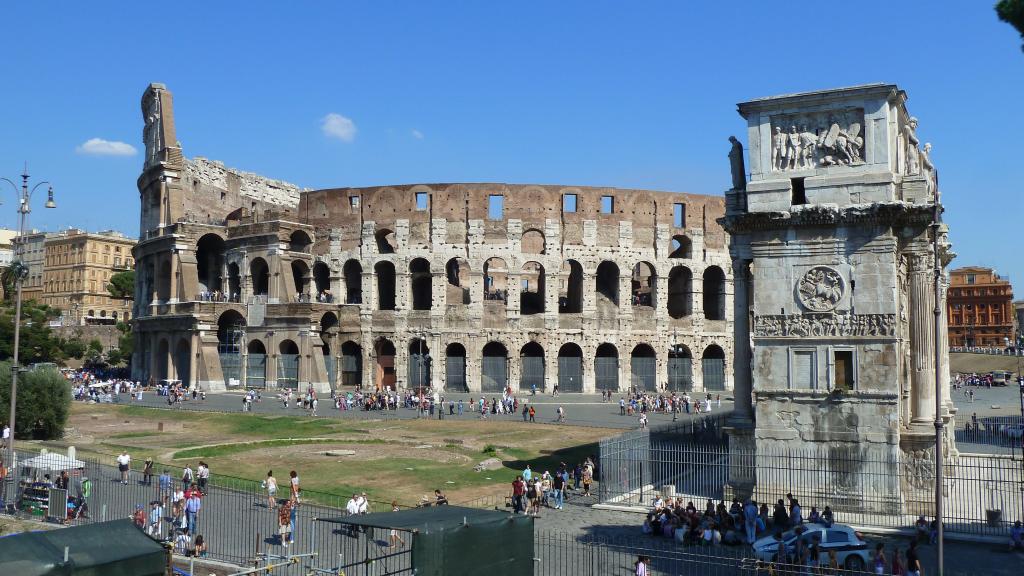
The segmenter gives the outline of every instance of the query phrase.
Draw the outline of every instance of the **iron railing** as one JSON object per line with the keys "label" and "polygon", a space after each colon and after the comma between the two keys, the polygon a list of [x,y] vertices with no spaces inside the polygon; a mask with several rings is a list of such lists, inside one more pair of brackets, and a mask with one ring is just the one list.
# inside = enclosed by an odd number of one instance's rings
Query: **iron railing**
{"label": "iron railing", "polygon": [[[806,450],[786,449],[746,450],[705,441],[702,445],[680,439],[666,439],[670,434],[639,430],[602,441],[599,446],[599,498],[602,503],[648,508],[656,495],[679,497],[703,510],[705,502],[750,498],[771,504],[791,493],[799,498],[806,516],[813,505],[820,511],[829,505],[840,522],[868,528],[910,528],[922,514],[929,520],[934,516],[934,468],[927,453],[917,457],[904,455],[900,449],[870,452],[861,445]],[[953,533],[1005,537],[1012,523],[1024,515],[1022,460],[1018,454],[957,454],[945,462],[943,518],[946,531]]]}

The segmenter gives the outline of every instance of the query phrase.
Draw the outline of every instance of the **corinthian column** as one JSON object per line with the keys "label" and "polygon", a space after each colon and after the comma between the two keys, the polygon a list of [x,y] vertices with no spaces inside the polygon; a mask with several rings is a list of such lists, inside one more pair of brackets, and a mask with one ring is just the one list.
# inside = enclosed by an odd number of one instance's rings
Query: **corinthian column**
{"label": "corinthian column", "polygon": [[733,263],[734,306],[734,396],[735,400],[733,418],[737,425],[751,425],[753,421],[750,325],[751,278],[750,276],[750,260],[735,259]]}
{"label": "corinthian column", "polygon": [[950,383],[949,347],[948,336],[948,321],[947,298],[949,283],[949,279],[944,276],[941,280],[941,301],[939,306],[941,313],[939,331],[939,349],[943,352],[940,361],[940,372],[941,396],[944,408],[944,412],[948,415],[956,412],[956,408],[951,398]]}
{"label": "corinthian column", "polygon": [[934,297],[933,272],[930,264],[931,256],[930,251],[910,254],[909,289],[910,315],[910,337],[912,372],[911,407],[913,424],[929,424],[934,421],[935,413],[934,322]]}

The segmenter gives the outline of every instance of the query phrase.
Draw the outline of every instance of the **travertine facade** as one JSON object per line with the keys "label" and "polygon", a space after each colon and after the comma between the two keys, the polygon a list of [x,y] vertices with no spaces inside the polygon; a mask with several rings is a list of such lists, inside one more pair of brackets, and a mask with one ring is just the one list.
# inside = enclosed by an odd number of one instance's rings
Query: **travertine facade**
{"label": "travertine facade", "polygon": [[279,387],[312,385],[322,390],[341,385],[412,387],[425,383],[441,389],[498,392],[504,387],[589,391],[626,388],[725,391],[732,388],[732,288],[726,235],[716,221],[724,214],[724,199],[697,195],[606,188],[493,184],[429,184],[301,191],[293,185],[238,172],[205,160],[186,160],[175,145],[171,96],[163,86],[151,85],[142,98],[148,161],[139,182],[142,204],[141,240],[135,252],[138,264],[135,377],[181,379],[213,390],[233,385]]}
{"label": "travertine facade", "polygon": [[[939,256],[943,269],[951,258],[944,226],[932,227],[938,198],[936,173],[928,157],[929,145],[920,150],[915,131],[917,123],[905,110],[906,94],[895,86],[880,84],[762,99],[739,104],[739,113],[747,120],[751,178],[744,188],[727,192],[727,216],[721,220],[729,232],[735,277],[736,441],[763,451],[798,449],[822,450],[850,461],[901,457],[907,470],[902,490],[883,477],[867,489],[894,500],[926,498],[936,415],[935,260]],[[947,344],[940,341],[941,414],[948,424],[955,410],[949,398]],[[938,255],[933,249],[931,232],[940,234]],[[938,337],[945,338],[945,315]]]}

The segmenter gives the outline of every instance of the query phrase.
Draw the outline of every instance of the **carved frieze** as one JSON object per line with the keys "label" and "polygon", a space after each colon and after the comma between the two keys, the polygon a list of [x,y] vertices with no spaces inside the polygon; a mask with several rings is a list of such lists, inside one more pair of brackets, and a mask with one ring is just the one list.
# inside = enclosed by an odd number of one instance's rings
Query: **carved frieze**
{"label": "carved frieze", "polygon": [[767,315],[754,316],[754,337],[782,337],[786,338],[829,337],[892,337],[896,335],[895,314],[847,314],[811,313],[809,314]]}
{"label": "carved frieze", "polygon": [[864,156],[864,112],[862,108],[847,109],[771,116],[771,171],[786,171],[811,169],[821,166],[862,164]]}

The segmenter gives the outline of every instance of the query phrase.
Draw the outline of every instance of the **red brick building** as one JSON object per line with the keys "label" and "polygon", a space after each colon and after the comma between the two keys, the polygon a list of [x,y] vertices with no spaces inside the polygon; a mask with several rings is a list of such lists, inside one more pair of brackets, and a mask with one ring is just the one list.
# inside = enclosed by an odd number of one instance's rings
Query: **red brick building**
{"label": "red brick building", "polygon": [[1012,286],[1007,278],[1000,277],[992,268],[976,267],[964,267],[950,271],[951,280],[947,300],[949,324],[949,345],[954,346],[1003,347],[1015,343],[1015,325]]}

